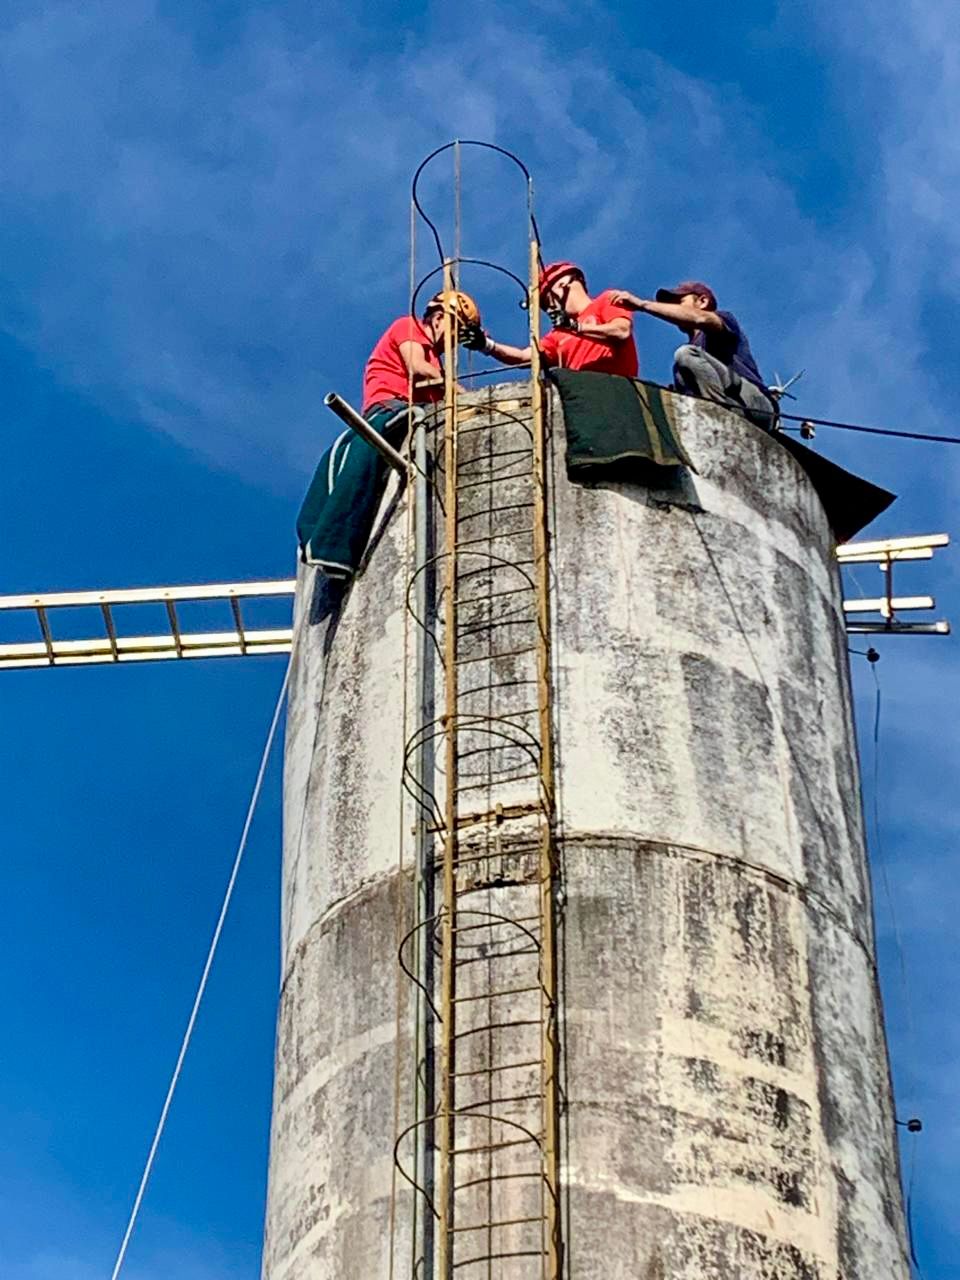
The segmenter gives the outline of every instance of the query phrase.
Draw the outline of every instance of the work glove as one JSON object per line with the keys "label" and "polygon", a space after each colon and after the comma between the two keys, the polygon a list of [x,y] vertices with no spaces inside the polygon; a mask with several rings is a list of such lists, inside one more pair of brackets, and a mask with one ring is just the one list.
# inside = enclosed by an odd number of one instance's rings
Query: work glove
{"label": "work glove", "polygon": [[459,335],[459,344],[468,350],[487,353],[491,345],[491,340],[482,328],[478,325],[462,326]]}
{"label": "work glove", "polygon": [[569,315],[561,308],[550,308],[547,313],[554,329],[565,330],[573,332],[577,332],[578,328],[578,324],[575,318]]}

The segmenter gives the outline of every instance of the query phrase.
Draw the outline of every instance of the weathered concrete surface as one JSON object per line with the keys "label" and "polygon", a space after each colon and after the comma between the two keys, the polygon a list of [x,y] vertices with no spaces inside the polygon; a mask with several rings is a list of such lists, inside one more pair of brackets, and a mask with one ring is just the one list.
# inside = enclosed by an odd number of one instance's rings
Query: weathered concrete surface
{"label": "weathered concrete surface", "polygon": [[[401,844],[400,768],[405,741],[402,715],[405,608],[406,525],[394,480],[385,498],[367,571],[345,595],[313,570],[301,568],[295,618],[295,652],[290,689],[285,758],[282,965],[269,1188],[263,1272],[271,1280],[386,1276],[392,1187],[398,991],[406,1004],[410,990],[398,983],[397,943],[410,923],[407,878],[398,873]],[[400,1086],[409,1098],[414,1051],[402,1043]],[[399,1229],[409,1235],[410,1197],[398,1188]]]}
{"label": "weathered concrete surface", "polygon": [[[556,420],[553,500],[554,656],[563,901],[564,1230],[568,1280],[907,1280],[886,1051],[874,972],[872,927],[838,578],[820,502],[796,462],[763,433],[720,409],[682,400],[684,440],[697,466],[700,515],[627,486],[574,487],[562,475],[562,429]],[[286,762],[283,980],[264,1275],[270,1280],[370,1280],[388,1275],[395,1068],[408,1098],[412,1060],[406,1006],[397,1030],[396,941],[408,922],[409,892],[397,863],[401,842],[409,866],[409,814],[401,821],[404,520],[394,516],[337,618],[305,625],[293,678]],[[398,1196],[398,1276],[408,1276],[410,1199]],[[297,614],[312,608],[313,575],[305,574]]]}

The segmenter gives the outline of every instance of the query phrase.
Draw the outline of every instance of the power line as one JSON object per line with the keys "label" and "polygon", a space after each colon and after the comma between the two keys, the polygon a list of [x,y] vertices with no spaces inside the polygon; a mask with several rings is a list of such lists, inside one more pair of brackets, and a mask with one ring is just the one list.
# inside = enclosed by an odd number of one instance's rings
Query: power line
{"label": "power line", "polygon": [[288,687],[292,660],[288,661],[283,681],[274,711],[247,811],[238,848],[234,860],[222,904],[173,1072],[154,1134],[124,1235],[111,1274],[111,1280],[117,1280],[125,1259],[130,1240],[138,1218],[157,1152],[193,1033],[245,851],[249,833],[261,792],[265,774]]}
{"label": "power line", "polygon": [[931,442],[960,445],[960,436],[949,436],[905,431],[888,428],[874,427],[839,421],[821,419],[803,415],[781,413],[779,416],[783,419],[801,423],[806,422],[825,427],[849,430],[855,432]]}

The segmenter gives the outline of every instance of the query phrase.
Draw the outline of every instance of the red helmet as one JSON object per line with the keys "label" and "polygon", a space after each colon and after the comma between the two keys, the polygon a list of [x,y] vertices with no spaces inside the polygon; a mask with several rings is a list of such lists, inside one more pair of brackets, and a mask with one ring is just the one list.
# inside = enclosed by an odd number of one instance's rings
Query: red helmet
{"label": "red helmet", "polygon": [[542,299],[545,294],[556,281],[566,275],[571,274],[575,275],[581,282],[585,282],[584,274],[581,268],[574,263],[567,261],[559,261],[543,267],[539,277],[539,292]]}

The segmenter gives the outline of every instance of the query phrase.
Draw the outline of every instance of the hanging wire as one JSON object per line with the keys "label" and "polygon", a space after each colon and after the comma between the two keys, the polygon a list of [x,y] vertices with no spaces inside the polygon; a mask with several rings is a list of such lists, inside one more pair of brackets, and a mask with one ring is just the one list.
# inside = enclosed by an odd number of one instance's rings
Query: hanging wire
{"label": "hanging wire", "polygon": [[909,1169],[905,1207],[910,1258],[918,1280],[925,1280],[916,1253],[913,1223],[913,1200],[916,1166],[917,1131],[910,1129],[912,1140],[911,1144]]}
{"label": "hanging wire", "polygon": [[[917,1060],[917,1042],[903,942],[887,872],[882,843],[880,812],[880,742],[882,695],[877,666],[879,656],[874,648],[865,651],[851,650],[868,658],[874,682],[875,694],[872,737],[873,751],[872,790],[872,813],[876,861],[880,866],[881,879],[894,934],[911,1057]],[[910,1153],[910,1163],[905,1200],[905,1210],[910,1258],[919,1280],[924,1280],[916,1254],[912,1221],[916,1147],[916,1132],[911,1121],[905,1125],[914,1138]]]}
{"label": "hanging wire", "polygon": [[263,750],[240,839],[217,920],[178,1055],[123,1237],[111,1274],[111,1280],[117,1280],[124,1263],[130,1241],[135,1228],[174,1096],[192,1039],[200,1008],[203,999],[246,848],[249,834],[260,796],[266,771],[288,689],[293,657],[291,651]]}
{"label": "hanging wire", "polygon": [[911,1055],[917,1061],[916,1043],[917,1043],[903,941],[893,895],[889,881],[883,845],[880,809],[880,783],[881,757],[880,740],[882,696],[876,661],[871,661],[870,665],[875,687],[875,697],[872,740],[873,748],[872,793],[872,812],[876,858],[892,927]]}
{"label": "hanging wire", "polygon": [[[524,281],[513,272],[496,263],[483,259],[468,257],[461,257],[458,263],[479,266],[496,272],[507,277],[516,283],[522,292],[522,300],[520,304],[523,309],[527,305],[528,288]],[[423,276],[412,290],[411,299],[411,314],[416,317],[419,294],[428,282],[444,270],[443,265],[433,269]]]}

